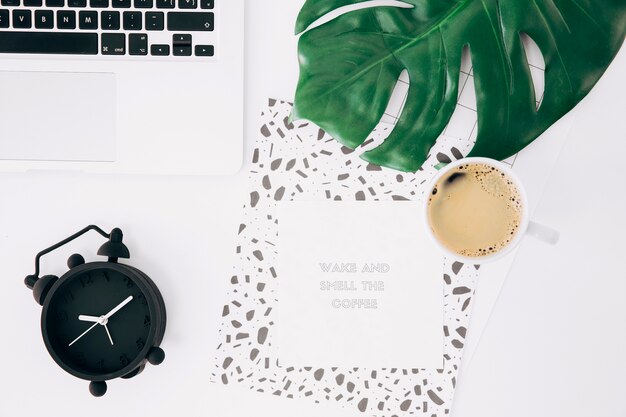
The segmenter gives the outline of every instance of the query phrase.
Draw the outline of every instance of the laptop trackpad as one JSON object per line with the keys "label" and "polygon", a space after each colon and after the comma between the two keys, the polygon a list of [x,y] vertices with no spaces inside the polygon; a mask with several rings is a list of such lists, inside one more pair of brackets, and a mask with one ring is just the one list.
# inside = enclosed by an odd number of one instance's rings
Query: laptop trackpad
{"label": "laptop trackpad", "polygon": [[115,161],[116,139],[116,82],[114,73],[0,72],[0,159],[9,160],[72,161]]}

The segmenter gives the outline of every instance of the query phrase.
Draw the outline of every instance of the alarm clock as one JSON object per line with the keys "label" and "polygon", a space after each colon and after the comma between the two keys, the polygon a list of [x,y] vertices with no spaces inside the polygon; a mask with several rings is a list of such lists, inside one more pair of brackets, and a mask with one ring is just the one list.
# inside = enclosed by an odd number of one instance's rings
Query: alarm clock
{"label": "alarm clock", "polygon": [[[150,277],[135,267],[117,262],[120,258],[126,259],[130,258],[129,250],[123,242],[123,232],[117,228],[108,233],[96,226],[89,226],[77,233],[41,252],[36,256],[35,273],[26,277],[25,284],[32,292],[35,299],[43,308],[41,318],[41,331],[45,347],[55,362],[68,373],[78,378],[89,381],[89,391],[96,397],[103,396],[107,390],[107,381],[119,378],[128,379],[140,374],[147,363],[158,365],[164,361],[165,353],[160,347],[166,329],[166,312],[164,300],[158,288]],[[106,257],[104,261],[86,263],[82,255],[76,254],[70,256],[67,263],[70,270],[59,278],[53,275],[39,276],[40,258],[92,230],[109,240],[98,249],[98,255]]]}

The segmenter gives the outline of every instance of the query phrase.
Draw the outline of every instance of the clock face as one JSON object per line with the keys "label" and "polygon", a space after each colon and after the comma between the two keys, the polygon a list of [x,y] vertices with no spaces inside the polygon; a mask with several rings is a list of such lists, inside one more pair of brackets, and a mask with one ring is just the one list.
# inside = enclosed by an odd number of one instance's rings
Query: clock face
{"label": "clock face", "polygon": [[45,328],[44,335],[49,350],[57,362],[67,370],[86,379],[115,375],[136,362],[142,356],[152,334],[153,320],[148,299],[136,282],[131,277],[112,269],[103,267],[84,271],[68,276],[49,298],[43,324]]}

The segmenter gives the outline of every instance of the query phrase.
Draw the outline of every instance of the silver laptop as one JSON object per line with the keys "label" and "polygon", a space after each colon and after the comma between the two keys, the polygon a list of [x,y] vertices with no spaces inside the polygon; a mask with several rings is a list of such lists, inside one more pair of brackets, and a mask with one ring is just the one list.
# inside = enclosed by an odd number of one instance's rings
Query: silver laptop
{"label": "silver laptop", "polygon": [[0,171],[65,170],[104,173],[127,173],[201,175],[235,173],[241,167],[243,142],[243,82],[244,0],[0,0]]}

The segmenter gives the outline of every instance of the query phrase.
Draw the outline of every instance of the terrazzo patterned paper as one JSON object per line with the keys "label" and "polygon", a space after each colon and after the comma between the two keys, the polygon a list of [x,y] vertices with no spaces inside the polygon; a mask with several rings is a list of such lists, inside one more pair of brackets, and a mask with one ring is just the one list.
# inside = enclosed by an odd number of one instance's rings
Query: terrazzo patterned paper
{"label": "terrazzo patterned paper", "polygon": [[[270,395],[313,402],[328,402],[366,416],[418,416],[441,417],[449,414],[466,335],[472,299],[478,276],[478,268],[447,260],[443,266],[444,298],[444,348],[443,369],[386,368],[375,369],[351,368],[300,367],[280,362],[274,344],[274,330],[278,325],[274,309],[278,304],[276,293],[281,280],[278,268],[278,206],[281,201],[373,201],[422,200],[427,182],[435,174],[437,166],[462,158],[473,146],[477,130],[477,114],[473,72],[469,51],[465,51],[461,68],[457,107],[448,125],[421,170],[412,174],[405,174],[368,164],[358,157],[361,153],[382,143],[398,120],[408,93],[409,81],[406,71],[402,73],[381,123],[356,152],[343,147],[316,126],[304,122],[290,123],[291,104],[271,99],[263,112],[249,176],[249,189],[243,205],[242,221],[239,227],[233,272],[223,308],[218,347],[211,378],[214,382],[226,385],[236,384]],[[524,36],[525,47],[539,107],[543,98],[545,65],[540,49]],[[514,167],[518,155],[502,162]]]}
{"label": "terrazzo patterned paper", "polygon": [[366,163],[358,156],[367,148],[384,139],[393,125],[383,121],[362,148],[353,151],[342,146],[314,125],[303,122],[292,124],[289,120],[291,105],[287,102],[271,100],[262,114],[263,123],[256,143],[249,178],[249,190],[244,205],[242,221],[239,227],[234,268],[223,308],[220,341],[212,374],[212,381],[227,385],[240,383],[251,390],[281,397],[303,399],[314,402],[331,402],[367,415],[386,416],[412,415],[443,416],[449,413],[464,344],[473,290],[476,284],[478,272],[476,267],[455,262],[446,262],[441,278],[444,283],[444,349],[442,369],[389,368],[372,369],[356,367],[348,368],[299,367],[281,362],[274,348],[276,323],[275,307],[280,303],[276,295],[281,278],[277,265],[278,253],[278,205],[284,201],[379,201],[422,200],[428,181],[436,172],[435,165],[460,158],[472,144],[467,138],[444,136],[433,150],[431,158],[421,171],[413,174],[400,173]]}

